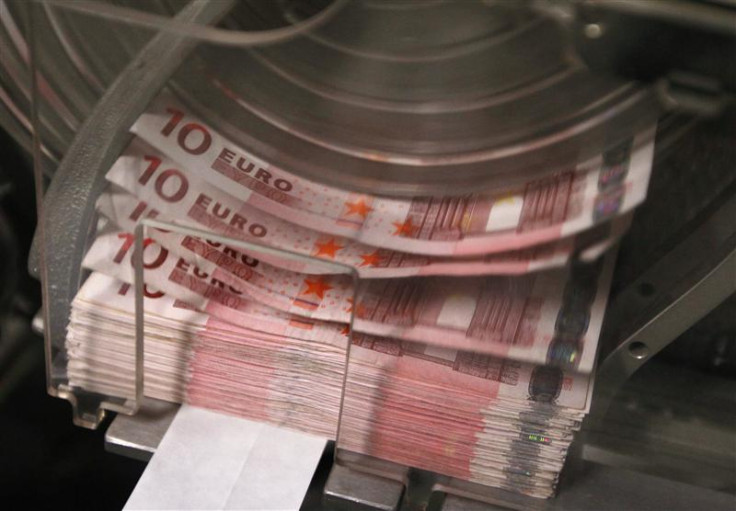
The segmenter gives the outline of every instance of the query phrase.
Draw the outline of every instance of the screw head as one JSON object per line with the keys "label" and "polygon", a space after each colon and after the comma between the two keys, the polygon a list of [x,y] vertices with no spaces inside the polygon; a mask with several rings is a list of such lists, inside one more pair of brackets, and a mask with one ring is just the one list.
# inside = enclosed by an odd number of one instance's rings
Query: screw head
{"label": "screw head", "polygon": [[603,29],[602,25],[595,23],[590,23],[584,26],[583,32],[584,30],[584,35],[590,39],[596,39],[600,38],[603,34]]}
{"label": "screw head", "polygon": [[640,360],[647,358],[649,355],[649,347],[645,344],[641,342],[632,342],[628,347],[629,354],[635,359]]}

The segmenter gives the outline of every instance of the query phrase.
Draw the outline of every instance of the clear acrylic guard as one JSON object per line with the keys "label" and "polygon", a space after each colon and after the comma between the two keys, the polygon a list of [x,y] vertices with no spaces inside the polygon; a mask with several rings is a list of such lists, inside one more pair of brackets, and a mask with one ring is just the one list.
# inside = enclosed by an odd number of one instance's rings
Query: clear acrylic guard
{"label": "clear acrylic guard", "polygon": [[[104,173],[127,143],[129,126],[164,85],[179,90],[198,90],[197,82],[209,81],[209,76],[195,76],[180,68],[183,61],[189,69],[207,55],[217,54],[229,62],[227,51],[283,42],[299,36],[327,21],[345,2],[341,0],[331,3],[323,10],[306,19],[297,19],[271,30],[252,32],[212,27],[237,4],[231,0],[214,0],[207,2],[166,1],[137,4],[135,9],[106,2],[71,2],[52,0],[33,0],[26,2],[12,2],[7,5],[24,24],[12,28],[19,33],[16,50],[20,58],[31,63],[27,89],[18,91],[13,100],[32,104],[29,126],[33,127],[34,172],[39,221],[30,268],[42,282],[47,388],[49,394],[68,400],[72,404],[74,423],[94,429],[103,420],[105,410],[131,414],[136,412],[142,395],[142,346],[136,345],[135,397],[115,396],[74,387],[69,382],[66,334],[72,300],[87,275],[80,267],[82,257],[93,240],[97,221],[93,203],[104,187]],[[175,81],[168,81],[176,71]]]}

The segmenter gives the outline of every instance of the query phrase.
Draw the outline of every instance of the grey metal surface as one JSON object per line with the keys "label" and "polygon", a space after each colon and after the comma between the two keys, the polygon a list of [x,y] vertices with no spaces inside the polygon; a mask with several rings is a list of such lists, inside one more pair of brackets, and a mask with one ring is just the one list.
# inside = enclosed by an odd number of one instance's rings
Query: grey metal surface
{"label": "grey metal surface", "polygon": [[584,461],[574,471],[569,471],[562,482],[557,497],[544,501],[540,500],[537,504],[514,505],[507,507],[500,505],[483,505],[461,497],[451,497],[446,499],[440,511],[495,511],[508,509],[550,511],[666,511],[733,511],[735,502],[734,496],[627,470],[612,468]]}
{"label": "grey metal surface", "polygon": [[328,479],[324,489],[324,504],[332,509],[349,511],[370,510],[390,511],[397,510],[400,504],[404,488],[402,483],[370,474],[357,472],[345,466],[333,465]]}
{"label": "grey metal surface", "polygon": [[132,416],[117,415],[108,428],[105,435],[105,447],[107,451],[143,461],[147,461],[151,458],[179,409],[180,405],[150,398],[145,398],[137,414]]}
{"label": "grey metal surface", "polygon": [[446,495],[438,508],[442,511],[503,511],[505,508],[494,505],[453,495]]}

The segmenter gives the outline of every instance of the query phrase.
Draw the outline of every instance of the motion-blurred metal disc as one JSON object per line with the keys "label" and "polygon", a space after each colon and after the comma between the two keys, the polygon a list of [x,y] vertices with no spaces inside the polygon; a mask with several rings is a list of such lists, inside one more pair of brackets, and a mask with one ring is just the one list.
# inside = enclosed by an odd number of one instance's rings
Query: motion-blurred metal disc
{"label": "motion-blurred metal disc", "polygon": [[[186,105],[227,136],[266,161],[300,175],[346,189],[392,195],[460,194],[483,189],[507,188],[587,160],[653,122],[660,113],[652,92],[614,78],[593,75],[578,63],[567,47],[565,31],[553,20],[524,7],[522,2],[411,0],[353,0],[318,30],[289,42],[256,49],[228,48],[203,44],[180,70],[170,84]],[[47,8],[43,22],[49,29],[40,44],[70,63],[82,91],[70,96],[71,111],[82,116],[92,91],[111,82],[151,33],[140,28]],[[296,22],[328,5],[328,0],[245,0],[238,3],[223,24],[226,28],[253,31]],[[171,16],[184,3],[180,0],[159,0],[143,3],[127,0],[121,3]]]}

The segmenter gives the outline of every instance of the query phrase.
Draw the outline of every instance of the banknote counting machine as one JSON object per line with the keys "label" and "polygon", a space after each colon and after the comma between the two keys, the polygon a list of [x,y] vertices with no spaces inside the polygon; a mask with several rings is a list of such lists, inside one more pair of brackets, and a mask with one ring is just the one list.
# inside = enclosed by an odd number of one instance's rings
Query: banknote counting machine
{"label": "banknote counting machine", "polygon": [[[673,357],[683,363],[683,353],[700,358],[732,360],[716,338],[706,338],[712,352],[704,352],[698,326],[691,328],[703,315],[706,323],[732,325],[718,331],[722,343],[732,326],[736,267],[734,257],[736,199],[732,176],[721,199],[707,199],[708,210],[673,213],[689,220],[673,222],[671,234],[658,233],[663,245],[644,256],[639,251],[644,239],[654,235],[648,225],[662,225],[657,216],[674,214],[661,208],[662,200],[690,188],[682,182],[661,182],[663,196],[653,198],[637,214],[637,221],[622,248],[621,260],[642,269],[619,266],[620,287],[616,289],[603,336],[608,343],[600,364],[593,411],[569,455],[557,496],[549,501],[538,501],[499,490],[490,490],[405,467],[386,465],[370,473],[333,463],[333,445],[327,447],[302,509],[388,510],[396,509],[477,510],[526,509],[574,510],[663,509],[729,509],[732,504],[733,452],[727,450],[723,458],[705,461],[692,453],[692,444],[714,433],[727,443],[734,438],[730,411],[709,426],[678,416],[694,396],[677,403],[684,386],[699,385],[697,371],[689,367],[682,376],[673,371],[665,376],[658,372],[668,366],[657,357]],[[106,450],[143,460],[150,459],[179,406],[148,398],[136,416],[117,415],[106,432]],[[711,147],[720,136],[733,137],[733,127],[724,130],[729,119],[721,118],[692,128],[680,146],[658,160],[656,176],[669,181],[677,163]],[[694,485],[687,472],[697,465],[704,480],[713,477],[705,487]],[[713,398],[731,393],[732,388],[712,388]],[[708,171],[724,177],[733,172],[728,166]],[[722,161],[733,161],[733,154]]]}
{"label": "banknote counting machine", "polygon": [[[466,193],[474,188],[515,182],[614,145],[633,131],[657,121],[656,152],[648,199],[637,211],[630,231],[622,242],[601,340],[591,412],[568,456],[556,498],[542,501],[386,462],[356,458],[335,462],[334,445],[328,445],[302,509],[422,509],[435,510],[562,509],[733,509],[735,486],[734,415],[736,240],[736,4],[728,0],[539,0],[509,1],[365,0],[357,1],[159,0],[143,6],[136,2],[3,2],[2,43],[15,50],[4,59],[2,126],[34,155],[39,198],[45,194],[42,227],[28,266],[43,281],[45,307],[36,324],[46,334],[48,391],[71,402],[77,423],[96,428],[107,410],[120,412],[107,429],[106,450],[146,461],[152,456],[179,406],[141,397],[133,406],[67,387],[59,351],[79,277],[102,175],[129,141],[128,128],[162,87],[197,97],[201,107],[226,119],[245,113],[224,111],[224,102],[204,86],[196,66],[181,66],[191,52],[200,51],[216,72],[235,83],[247,83],[248,68],[237,69],[233,53],[310,34],[310,44],[279,53],[279,45],[268,51],[273,60],[300,57],[336,64],[319,69],[321,80],[359,89],[380,109],[441,96],[426,113],[427,143],[455,156],[458,171],[449,177],[441,165],[402,164],[380,169],[381,156],[357,157],[349,151],[372,144],[396,155],[405,149],[401,140],[385,141],[380,116],[352,119],[335,128],[319,122],[318,108],[332,108],[339,102],[308,105],[276,88],[258,94],[263,109],[253,123],[266,151],[291,140],[270,126],[269,109],[284,104],[303,115],[291,119],[299,129],[309,130],[315,142],[302,152],[306,177],[362,192],[392,195]],[[372,73],[383,78],[374,84],[349,63],[386,51],[392,30],[415,30],[427,46],[406,54],[382,55]],[[475,109],[477,83],[493,90],[488,118],[468,117],[460,138],[443,132],[437,123],[443,113]],[[421,62],[422,87],[401,89],[406,55]],[[710,404],[706,421],[691,411],[705,400]],[[493,62],[492,73],[477,73],[482,60]],[[13,78],[26,72],[29,86]],[[363,132],[348,129],[354,124],[369,127]],[[707,399],[692,391],[705,388]]]}

